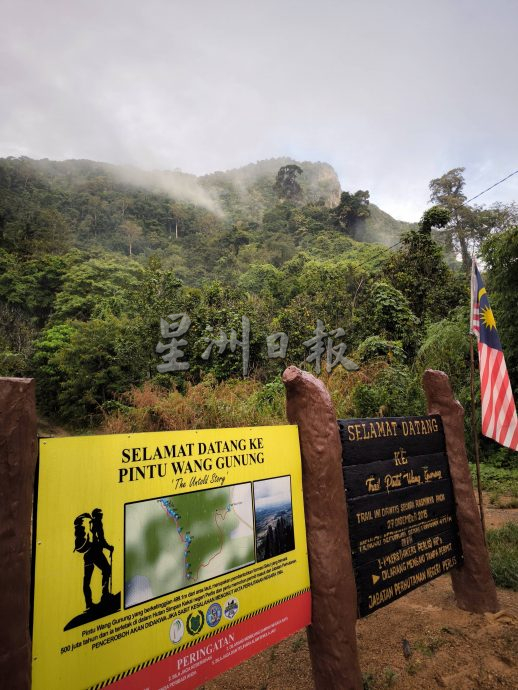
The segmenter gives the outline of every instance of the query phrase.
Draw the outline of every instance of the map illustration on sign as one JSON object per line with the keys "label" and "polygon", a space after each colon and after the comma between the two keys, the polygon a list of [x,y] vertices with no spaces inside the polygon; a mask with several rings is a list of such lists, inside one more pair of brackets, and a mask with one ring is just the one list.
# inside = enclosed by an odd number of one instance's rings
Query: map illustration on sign
{"label": "map illustration on sign", "polygon": [[255,563],[254,520],[251,483],[244,483],[125,504],[125,536],[124,540],[125,562],[125,608],[133,606]]}

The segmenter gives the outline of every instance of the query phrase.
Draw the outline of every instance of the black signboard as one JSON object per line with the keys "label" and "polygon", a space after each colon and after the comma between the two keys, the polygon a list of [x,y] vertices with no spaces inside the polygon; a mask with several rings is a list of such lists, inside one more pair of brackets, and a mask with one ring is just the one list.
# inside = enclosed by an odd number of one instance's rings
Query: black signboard
{"label": "black signboard", "polygon": [[359,616],[363,617],[458,565],[462,558],[455,517],[454,501],[441,418],[437,415],[417,417],[338,420],[343,451],[342,462],[349,517],[349,530],[358,596]]}

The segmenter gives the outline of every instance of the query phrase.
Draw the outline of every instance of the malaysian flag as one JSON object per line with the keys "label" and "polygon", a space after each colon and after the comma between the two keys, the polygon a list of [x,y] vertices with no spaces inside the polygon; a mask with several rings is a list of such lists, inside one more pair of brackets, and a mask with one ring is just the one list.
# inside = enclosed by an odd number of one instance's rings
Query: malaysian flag
{"label": "malaysian flag", "polygon": [[494,316],[490,307],[488,297],[478,268],[473,258],[471,285],[471,308],[470,331],[477,337],[481,388],[482,433],[505,446],[518,451],[518,419],[512,390]]}

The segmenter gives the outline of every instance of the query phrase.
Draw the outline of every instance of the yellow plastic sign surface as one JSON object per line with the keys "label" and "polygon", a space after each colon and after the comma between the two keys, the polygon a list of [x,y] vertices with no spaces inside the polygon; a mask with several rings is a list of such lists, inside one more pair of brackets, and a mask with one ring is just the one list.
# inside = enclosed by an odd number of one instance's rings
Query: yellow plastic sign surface
{"label": "yellow plastic sign surface", "polygon": [[192,688],[309,623],[309,586],[298,431],[295,426],[282,426],[46,439],[41,441],[37,515],[33,648],[33,690],[92,688],[112,685],[123,690],[143,689]]}

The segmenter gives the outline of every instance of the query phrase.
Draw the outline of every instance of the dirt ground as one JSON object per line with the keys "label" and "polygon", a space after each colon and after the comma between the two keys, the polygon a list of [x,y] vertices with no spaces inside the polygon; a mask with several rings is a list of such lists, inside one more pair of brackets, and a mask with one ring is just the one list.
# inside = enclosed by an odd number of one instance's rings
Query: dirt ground
{"label": "dirt ground", "polygon": [[[448,575],[444,575],[356,623],[360,660],[366,690],[429,690],[447,688],[458,690],[518,690],[518,592],[498,589],[501,610],[497,613],[481,615],[468,613],[456,607]],[[305,631],[301,631],[203,686],[205,690],[309,690],[314,688]],[[518,523],[518,509],[496,509],[486,505],[486,526],[491,529],[510,521]],[[406,657],[403,651],[404,639],[406,650]]]}

